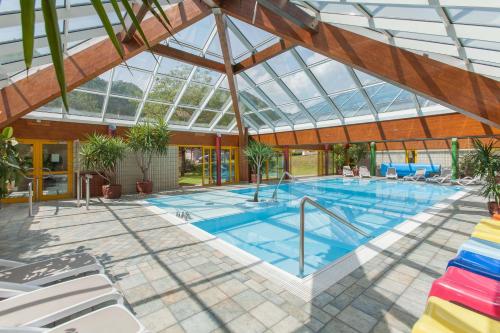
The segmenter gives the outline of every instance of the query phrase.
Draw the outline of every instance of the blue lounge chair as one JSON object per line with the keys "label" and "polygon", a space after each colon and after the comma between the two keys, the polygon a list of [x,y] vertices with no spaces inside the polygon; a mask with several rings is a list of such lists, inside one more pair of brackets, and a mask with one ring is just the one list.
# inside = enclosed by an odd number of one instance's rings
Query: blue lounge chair
{"label": "blue lounge chair", "polygon": [[482,255],[467,251],[461,251],[457,256],[457,257],[449,261],[448,267],[452,266],[461,268],[477,274],[482,275],[486,277],[500,281],[500,260],[498,260]]}

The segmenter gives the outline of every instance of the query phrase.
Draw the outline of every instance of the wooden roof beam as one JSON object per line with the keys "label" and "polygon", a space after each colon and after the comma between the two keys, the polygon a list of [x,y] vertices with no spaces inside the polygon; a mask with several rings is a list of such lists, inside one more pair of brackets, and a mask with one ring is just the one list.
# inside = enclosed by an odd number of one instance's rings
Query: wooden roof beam
{"label": "wooden roof beam", "polygon": [[253,54],[247,58],[238,63],[233,66],[233,70],[235,74],[237,74],[253,67],[274,57],[294,47],[295,45],[294,43],[287,40],[281,39],[280,41],[260,51]]}
{"label": "wooden roof beam", "polygon": [[490,126],[500,128],[500,82],[417,54],[322,22],[318,22],[318,32],[313,34],[309,31],[294,24],[285,18],[263,6],[257,6],[254,14],[255,2],[261,0],[250,0],[246,1],[227,1],[223,3],[222,8],[223,12],[276,35],[354,68],[358,69],[406,89],[424,96],[429,99],[476,119]]}
{"label": "wooden roof beam", "polygon": [[[0,90],[0,129],[15,120],[60,96],[60,91],[53,66],[51,65],[7,86]],[[64,59],[65,72],[68,91],[73,89],[118,65],[122,62],[111,41],[107,38]],[[170,21],[171,31],[174,34],[211,14],[211,10],[197,0],[185,0],[169,7],[165,12]],[[171,36],[154,16],[143,21],[141,25],[150,44],[155,45]],[[146,46],[139,43],[133,39],[129,43],[122,43],[126,60],[146,50]]]}
{"label": "wooden roof beam", "polygon": [[205,58],[197,56],[188,52],[173,48],[163,44],[158,44],[152,47],[152,51],[156,54],[166,57],[173,58],[185,62],[212,70],[222,73],[226,73],[224,64]]}
{"label": "wooden roof beam", "polygon": [[[149,8],[145,5],[144,4],[140,5],[136,3],[132,3],[132,8],[134,12],[139,23],[141,23],[144,19],[149,10]],[[124,36],[122,40],[124,42],[128,42],[133,39],[136,32],[136,28],[129,18],[130,23],[126,31],[124,31]],[[152,0],[148,0],[148,3],[151,4]]]}

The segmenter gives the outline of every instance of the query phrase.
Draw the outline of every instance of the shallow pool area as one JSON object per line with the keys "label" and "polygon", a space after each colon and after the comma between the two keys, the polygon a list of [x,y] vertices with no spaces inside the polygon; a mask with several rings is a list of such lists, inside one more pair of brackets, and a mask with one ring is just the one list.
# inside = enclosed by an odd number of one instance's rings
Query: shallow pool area
{"label": "shallow pool area", "polygon": [[412,182],[390,181],[379,179],[364,180],[360,179],[329,178],[294,182],[279,185],[277,202],[271,201],[275,185],[263,186],[260,193],[261,203],[254,203],[247,201],[253,197],[254,190],[252,186],[239,189],[170,196],[162,196],[146,200],[148,204],[155,206],[172,215],[187,217],[192,225],[293,275],[299,276],[299,203],[301,198],[308,196],[369,234],[366,238],[311,206],[306,206],[305,233],[305,264],[303,277],[315,272],[336,261],[372,239],[381,235],[439,202],[456,194],[461,189],[451,186],[443,186]]}

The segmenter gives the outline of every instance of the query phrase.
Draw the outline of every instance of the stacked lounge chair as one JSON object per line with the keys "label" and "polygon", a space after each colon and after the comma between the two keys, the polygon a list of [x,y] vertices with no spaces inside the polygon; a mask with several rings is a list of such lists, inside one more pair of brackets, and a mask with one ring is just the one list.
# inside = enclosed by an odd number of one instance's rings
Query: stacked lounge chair
{"label": "stacked lounge chair", "polygon": [[386,175],[386,179],[398,179],[397,169],[394,167],[388,167],[387,170]]}
{"label": "stacked lounge chair", "polygon": [[351,168],[349,167],[351,166],[343,166],[343,170],[342,172],[344,177],[354,177],[354,174]]}
{"label": "stacked lounge chair", "polygon": [[371,176],[370,172],[366,166],[360,166],[359,169],[359,177],[362,178],[371,178]]}
{"label": "stacked lounge chair", "polygon": [[[130,312],[122,306],[123,297],[104,274],[90,274],[104,271],[102,267],[93,256],[85,254],[74,254],[28,264],[4,260],[0,261],[0,266],[10,267],[0,271],[0,292],[2,292],[0,303],[0,332],[76,332],[81,333],[120,332],[145,332],[144,328]],[[90,313],[67,322],[58,325],[49,329],[44,327],[71,316],[77,316],[84,311]],[[90,311],[100,305],[101,309],[94,311]],[[101,307],[110,303],[118,303],[110,306]],[[49,283],[53,283],[48,286],[42,286]]]}
{"label": "stacked lounge chair", "polygon": [[[425,312],[413,327],[412,333],[472,332],[481,333],[500,332],[500,220],[492,219],[483,219],[475,228],[471,238],[464,243],[457,252],[457,257],[450,261],[445,274],[434,282],[429,294],[428,302]],[[487,229],[489,233],[483,232]]]}

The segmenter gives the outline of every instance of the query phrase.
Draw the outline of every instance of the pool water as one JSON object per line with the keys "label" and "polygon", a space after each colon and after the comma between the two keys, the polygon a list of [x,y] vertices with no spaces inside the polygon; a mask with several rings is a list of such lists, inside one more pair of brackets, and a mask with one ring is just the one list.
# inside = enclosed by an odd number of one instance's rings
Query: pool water
{"label": "pool water", "polygon": [[395,181],[332,178],[324,180],[303,181],[279,185],[278,202],[270,202],[275,186],[267,186],[261,187],[260,197],[263,202],[256,204],[247,202],[254,195],[254,188],[250,187],[228,191],[218,191],[176,196],[166,196],[147,200],[152,204],[169,212],[188,211],[193,225],[245,251],[294,275],[299,276],[298,254],[299,250],[299,202],[302,197],[308,196],[349,221],[370,235],[370,238],[364,237],[311,206],[306,206],[305,233],[305,259],[304,276],[312,273],[347,254],[371,239],[393,228],[404,221],[459,191],[458,187]]}

